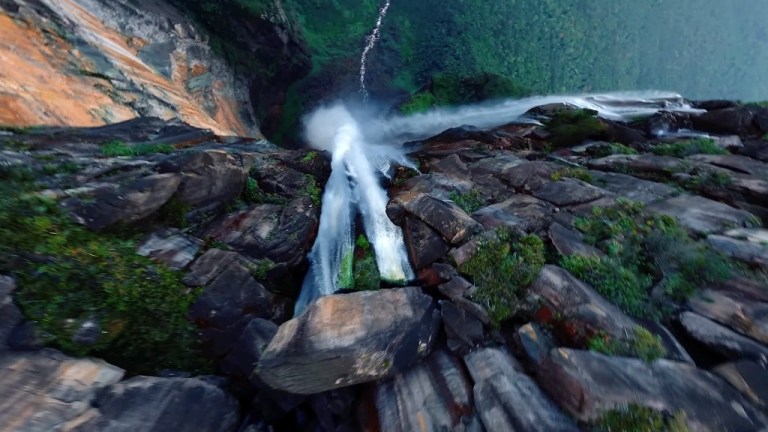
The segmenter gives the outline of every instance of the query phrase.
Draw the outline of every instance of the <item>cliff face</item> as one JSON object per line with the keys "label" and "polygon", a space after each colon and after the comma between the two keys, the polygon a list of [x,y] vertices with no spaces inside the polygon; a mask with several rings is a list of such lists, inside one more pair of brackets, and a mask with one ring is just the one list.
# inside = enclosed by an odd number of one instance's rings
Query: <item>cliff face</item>
{"label": "cliff face", "polygon": [[0,75],[0,124],[16,126],[47,125],[94,126],[145,116],[180,119],[198,127],[207,128],[224,135],[260,135],[251,107],[248,85],[237,78],[227,64],[213,53],[204,36],[177,10],[161,1],[109,0],[0,0],[0,55],[3,65]]}

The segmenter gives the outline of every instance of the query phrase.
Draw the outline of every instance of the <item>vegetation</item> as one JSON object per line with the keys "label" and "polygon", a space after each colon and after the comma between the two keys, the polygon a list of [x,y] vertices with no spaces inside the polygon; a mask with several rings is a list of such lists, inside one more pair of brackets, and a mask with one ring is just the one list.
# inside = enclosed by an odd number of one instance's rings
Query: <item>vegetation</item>
{"label": "vegetation", "polygon": [[449,199],[452,201],[468,214],[471,214],[481,209],[485,205],[485,201],[481,194],[475,188],[466,193],[452,192],[449,195]]}
{"label": "vegetation", "polygon": [[612,155],[635,155],[639,153],[636,150],[623,144],[619,143],[607,143],[595,147],[592,151],[592,155],[595,157],[606,157]]}
{"label": "vegetation", "polygon": [[728,154],[728,151],[717,145],[713,139],[696,139],[667,144],[658,144],[652,148],[652,152],[657,155],[680,157],[680,158],[696,154],[708,154],[717,155]]}
{"label": "vegetation", "polygon": [[175,148],[169,144],[157,143],[149,143],[127,144],[121,141],[113,140],[101,145],[100,152],[104,156],[110,157],[127,156],[139,156],[158,153],[168,154],[173,152]]}
{"label": "vegetation", "polygon": [[643,327],[638,326],[634,330],[632,336],[629,340],[615,340],[608,335],[603,333],[598,334],[590,339],[587,346],[590,350],[613,356],[626,356],[637,357],[649,362],[663,357],[667,354],[660,337],[653,334]]}
{"label": "vegetation", "polygon": [[306,163],[310,163],[316,159],[318,155],[318,153],[314,151],[308,151],[305,156],[302,157],[301,162]]}
{"label": "vegetation", "polygon": [[604,126],[596,116],[597,112],[585,109],[566,109],[556,112],[546,124],[546,130],[552,135],[551,140],[553,146],[558,147],[566,147],[576,145],[581,143],[588,138],[593,138],[604,131]]}
{"label": "vegetation", "polygon": [[341,288],[345,289],[361,291],[366,290],[375,290],[379,288],[381,279],[371,245],[365,236],[361,234],[355,241],[355,250],[350,252],[343,257],[340,271],[339,284]]}
{"label": "vegetation", "polygon": [[561,169],[553,173],[550,177],[552,181],[558,181],[564,178],[573,178],[581,180],[590,184],[593,180],[593,176],[586,169],[580,168],[574,168],[570,167]]}
{"label": "vegetation", "polygon": [[[17,299],[25,315],[37,323],[49,343],[72,355],[97,355],[133,373],[154,373],[166,367],[204,373],[209,366],[200,354],[194,326],[186,319],[187,310],[199,293],[181,284],[181,274],[135,254],[136,240],[117,234],[95,234],[76,224],[60,210],[56,202],[35,194],[35,187],[20,168],[18,174],[10,174],[6,168],[0,182],[0,259],[0,272],[12,274],[20,280]],[[95,334],[85,335],[88,326],[95,330]]]}
{"label": "vegetation", "polygon": [[405,114],[411,114],[426,111],[434,107],[446,106],[473,103],[502,98],[517,98],[529,95],[529,91],[516,84],[508,78],[503,76],[485,73],[469,76],[441,73],[432,77],[430,83],[423,89],[415,94],[400,107],[400,111]]}
{"label": "vegetation", "polygon": [[685,412],[681,411],[671,416],[665,414],[643,406],[632,404],[624,408],[611,410],[603,414],[598,422],[598,430],[602,432],[688,432]]}
{"label": "vegetation", "polygon": [[693,240],[672,217],[646,214],[641,204],[621,200],[616,208],[594,208],[591,216],[576,219],[574,226],[584,234],[585,241],[600,248],[607,254],[603,257],[570,256],[562,258],[561,265],[579,278],[592,285],[597,291],[631,315],[642,318],[659,318],[661,312],[650,300],[649,289],[657,282],[671,298],[681,301],[691,295],[698,287],[731,277],[736,268],[728,259]]}
{"label": "vegetation", "polygon": [[478,288],[474,295],[474,300],[486,307],[494,322],[498,324],[512,316],[516,309],[517,304],[524,294],[524,290],[538,275],[545,262],[544,246],[542,240],[534,235],[529,235],[519,238],[506,229],[498,229],[490,236],[480,241],[477,249],[470,259],[459,267],[460,272],[471,277]]}
{"label": "vegetation", "polygon": [[302,191],[302,195],[309,197],[313,205],[317,207],[320,206],[321,202],[322,190],[318,184],[315,177],[309,174],[305,174],[305,185]]}

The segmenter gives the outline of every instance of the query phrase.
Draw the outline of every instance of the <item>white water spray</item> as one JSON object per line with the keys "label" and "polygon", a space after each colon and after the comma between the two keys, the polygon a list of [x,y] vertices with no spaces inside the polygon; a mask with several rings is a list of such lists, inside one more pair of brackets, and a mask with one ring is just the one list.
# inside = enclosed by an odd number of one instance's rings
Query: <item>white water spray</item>
{"label": "white water spray", "polygon": [[379,10],[379,14],[373,31],[370,35],[366,37],[366,45],[363,50],[361,57],[360,75],[360,92],[363,96],[363,102],[367,102],[368,98],[368,92],[366,88],[365,80],[367,69],[367,57],[370,51],[374,48],[376,43],[380,38],[382,24],[390,6],[390,0],[387,0],[383,7]]}

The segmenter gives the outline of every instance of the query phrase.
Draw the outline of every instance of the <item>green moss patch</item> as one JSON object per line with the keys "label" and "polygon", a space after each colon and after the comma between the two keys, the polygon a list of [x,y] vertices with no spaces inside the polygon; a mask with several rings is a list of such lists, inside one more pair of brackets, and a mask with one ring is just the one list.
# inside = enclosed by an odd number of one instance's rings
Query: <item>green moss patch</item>
{"label": "green moss patch", "polygon": [[479,210],[485,206],[485,200],[480,193],[475,188],[465,193],[451,192],[448,197],[468,214],[471,214]]}
{"label": "green moss patch", "polygon": [[524,294],[524,290],[538,275],[545,262],[544,244],[540,238],[534,235],[529,235],[522,237],[517,237],[507,230],[499,229],[493,235],[479,242],[478,248],[470,259],[459,267],[460,272],[471,277],[477,287],[473,299],[486,307],[494,322],[498,324],[512,316]]}
{"label": "green moss patch", "polygon": [[596,116],[597,112],[592,110],[584,109],[565,109],[557,112],[552,117],[546,124],[545,128],[552,136],[550,140],[553,146],[557,148],[577,145],[589,138],[594,138],[600,135],[606,128]]}
{"label": "green moss patch", "polygon": [[602,415],[598,422],[598,430],[602,432],[688,432],[685,412],[681,411],[671,415],[666,414],[649,408],[634,404],[632,404],[626,407],[609,411]]}
{"label": "green moss patch", "polygon": [[652,148],[652,152],[657,155],[680,157],[680,158],[696,154],[722,155],[729,154],[729,152],[716,144],[714,140],[710,139],[697,139],[693,140],[688,140],[674,143],[657,145]]}
{"label": "green moss patch", "polygon": [[608,335],[601,333],[594,336],[588,341],[588,348],[592,351],[614,356],[624,356],[637,357],[649,362],[665,356],[667,352],[663,345],[661,338],[653,334],[646,329],[638,326],[634,330],[632,337],[628,340],[615,340]]}
{"label": "green moss patch", "polygon": [[174,147],[168,144],[158,143],[149,143],[127,144],[121,141],[113,140],[101,145],[100,152],[103,156],[111,157],[128,156],[138,156],[161,153],[162,154],[167,154],[172,153],[175,149]]}

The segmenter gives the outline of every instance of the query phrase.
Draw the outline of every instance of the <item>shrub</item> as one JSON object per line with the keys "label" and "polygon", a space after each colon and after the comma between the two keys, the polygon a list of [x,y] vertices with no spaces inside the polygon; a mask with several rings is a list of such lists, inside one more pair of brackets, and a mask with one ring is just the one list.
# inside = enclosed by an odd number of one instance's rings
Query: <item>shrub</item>
{"label": "shrub", "polygon": [[639,153],[636,150],[623,144],[619,143],[608,143],[593,147],[591,152],[592,156],[597,157],[605,157],[618,154],[623,155],[635,155]]}
{"label": "shrub", "polygon": [[310,163],[315,160],[318,154],[314,151],[309,151],[303,158],[302,156],[301,162],[306,163]]}
{"label": "shrub", "polygon": [[[186,319],[187,310],[199,293],[181,284],[182,275],[135,253],[136,242],[114,234],[95,234],[76,224],[59,210],[56,202],[34,195],[31,184],[1,182],[0,187],[0,235],[3,239],[0,249],[0,271],[14,274],[19,280],[17,300],[26,316],[37,323],[53,345],[72,355],[97,355],[133,373],[154,373],[166,367],[204,373],[209,365],[201,356],[194,326]],[[95,322],[101,332],[92,340],[84,341],[76,336],[81,324]]]}
{"label": "shrub", "polygon": [[320,206],[321,202],[322,191],[317,182],[314,176],[307,174],[305,176],[305,185],[302,191],[302,195],[309,197],[311,201],[314,206]]}
{"label": "shrub", "polygon": [[593,179],[590,173],[586,169],[580,168],[574,168],[571,167],[567,168],[561,169],[551,174],[550,179],[553,181],[558,181],[566,177],[570,178],[574,178],[588,183],[592,183]]}
{"label": "shrub", "polygon": [[451,192],[449,195],[449,199],[455,203],[468,214],[471,214],[480,209],[485,205],[485,201],[481,194],[475,189],[473,189],[465,193]]}
{"label": "shrub", "polygon": [[591,338],[588,342],[588,346],[589,350],[613,356],[624,356],[637,357],[649,362],[665,356],[667,352],[660,338],[642,327],[638,326],[634,329],[632,337],[628,340],[615,340],[605,333],[600,333]]}
{"label": "shrub", "polygon": [[662,413],[649,408],[634,404],[631,404],[626,407],[609,411],[603,414],[598,421],[598,427],[601,432],[688,432],[685,413],[681,411],[672,416],[668,416]]}
{"label": "shrub", "polygon": [[566,147],[579,144],[588,138],[598,135],[604,131],[605,127],[596,116],[596,112],[591,110],[583,109],[567,109],[556,112],[546,124],[546,130],[552,135],[551,140],[554,147]]}
{"label": "shrub", "polygon": [[517,303],[524,294],[524,290],[538,275],[545,262],[544,245],[541,239],[534,235],[530,235],[517,239],[507,230],[499,229],[492,236],[480,241],[474,255],[466,262],[460,266],[459,270],[472,278],[477,288],[473,297],[487,309],[495,323],[499,323],[511,317],[515,310]]}
{"label": "shrub", "polygon": [[174,147],[168,144],[158,143],[142,143],[130,145],[118,140],[113,140],[103,144],[100,148],[100,153],[104,156],[110,157],[127,156],[138,156],[157,153],[167,154],[172,153],[175,149]]}
{"label": "shrub", "polygon": [[652,152],[657,155],[680,157],[680,158],[696,154],[710,154],[714,155],[729,154],[728,151],[717,145],[714,140],[703,138],[701,139],[689,140],[667,144],[660,144],[653,147]]}

